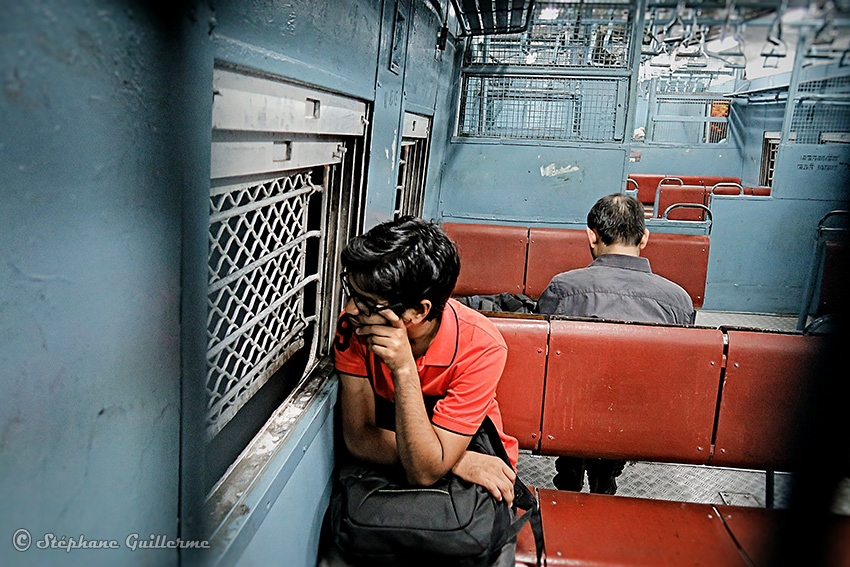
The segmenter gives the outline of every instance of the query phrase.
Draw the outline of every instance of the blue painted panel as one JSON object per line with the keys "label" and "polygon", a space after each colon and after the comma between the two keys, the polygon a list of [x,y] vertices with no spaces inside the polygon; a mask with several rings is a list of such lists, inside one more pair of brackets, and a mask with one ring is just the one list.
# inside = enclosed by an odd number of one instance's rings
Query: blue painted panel
{"label": "blue painted panel", "polygon": [[784,103],[768,103],[748,104],[737,101],[735,103],[737,110],[734,115],[741,121],[730,126],[739,132],[739,137],[743,149],[741,153],[742,163],[741,179],[744,186],[758,186],[761,167],[762,148],[765,132],[781,132],[785,107]]}
{"label": "blue painted panel", "polygon": [[[291,78],[369,100],[373,100],[375,89],[375,63],[377,59],[382,0],[341,0],[330,2],[323,0],[302,0],[298,2],[274,3],[255,1],[226,0],[215,3],[217,24],[214,30],[216,56],[227,61]],[[341,23],[346,31],[341,35]]]}
{"label": "blue painted panel", "polygon": [[726,144],[690,146],[662,146],[635,143],[631,146],[633,151],[640,152],[640,160],[629,163],[628,169],[629,173],[734,176],[741,177],[741,153],[734,145]]}
{"label": "blue painted panel", "polygon": [[440,18],[431,4],[427,2],[413,2],[413,15],[411,27],[404,87],[405,103],[408,109],[418,108],[433,111],[437,98],[438,91],[446,85],[449,78],[441,76],[441,70],[447,66],[435,58],[437,34],[442,25]]}
{"label": "blue painted panel", "polygon": [[589,209],[601,196],[623,190],[626,150],[621,149],[561,147],[490,143],[476,143],[465,141],[452,143],[447,152],[446,167],[441,190],[441,215],[447,219],[456,217],[485,220],[501,220],[537,223],[584,223]]}
{"label": "blue painted panel", "polygon": [[[285,565],[289,567],[310,567],[316,564],[320,527],[329,502],[334,461],[333,419],[327,419],[313,439],[303,442],[303,457],[280,495],[269,510],[265,519],[236,565],[240,567],[265,567],[271,565]],[[325,399],[323,403],[334,404],[336,395]]]}
{"label": "blue painted panel", "polygon": [[741,199],[717,196],[712,207],[715,222],[712,231],[704,309],[711,310],[774,313],[798,313],[813,259],[817,224],[824,214],[840,206],[839,202],[821,201],[799,201],[764,198]]}
{"label": "blue painted panel", "polygon": [[[181,231],[179,181],[181,176],[172,111],[175,43],[141,4],[84,0],[71,4],[54,1],[6,5],[0,31],[0,63],[4,77],[4,94],[0,98],[0,169],[3,173],[0,251],[0,433],[0,531],[8,538],[0,548],[0,565],[177,565],[176,550],[129,551],[124,542],[130,534],[176,536],[178,512],[180,352],[179,334]],[[121,549],[64,551],[32,548],[24,554],[13,549],[10,536],[17,528],[27,528],[37,541],[47,533],[76,538],[117,540]]]}
{"label": "blue painted panel", "polygon": [[785,144],[780,146],[774,178],[773,191],[774,196],[779,199],[807,199],[830,200],[850,198],[850,146],[843,144],[814,145],[802,144]]}
{"label": "blue painted panel", "polygon": [[407,56],[406,44],[408,37],[411,14],[408,0],[387,0],[384,4],[380,51],[378,58],[376,96],[373,117],[371,152],[367,184],[367,195],[364,221],[367,229],[391,217],[394,211],[398,173],[396,165],[400,150],[401,140],[403,92],[406,68],[406,58],[399,58],[400,68],[390,69],[395,34],[395,25],[397,12],[404,22],[397,32],[404,45],[404,55]]}

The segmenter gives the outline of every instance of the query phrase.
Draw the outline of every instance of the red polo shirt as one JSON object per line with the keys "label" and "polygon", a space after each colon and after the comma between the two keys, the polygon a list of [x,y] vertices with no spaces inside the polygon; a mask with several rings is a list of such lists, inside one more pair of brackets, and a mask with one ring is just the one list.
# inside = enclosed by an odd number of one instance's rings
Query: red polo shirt
{"label": "red polo shirt", "polygon": [[[423,395],[439,397],[433,411],[432,424],[455,433],[471,436],[476,433],[485,416],[489,416],[499,432],[511,462],[515,467],[518,456],[518,441],[505,434],[498,405],[495,398],[495,390],[504,368],[507,355],[507,347],[497,328],[482,314],[450,298],[443,313],[440,326],[434,340],[424,355],[416,360]],[[338,326],[335,344],[335,365],[338,372],[365,378],[372,374],[372,386],[375,393],[386,400],[394,401],[394,386],[390,371],[379,358],[371,356],[366,347],[344,322],[344,315]],[[370,372],[372,365],[371,359],[377,359],[378,370]]]}

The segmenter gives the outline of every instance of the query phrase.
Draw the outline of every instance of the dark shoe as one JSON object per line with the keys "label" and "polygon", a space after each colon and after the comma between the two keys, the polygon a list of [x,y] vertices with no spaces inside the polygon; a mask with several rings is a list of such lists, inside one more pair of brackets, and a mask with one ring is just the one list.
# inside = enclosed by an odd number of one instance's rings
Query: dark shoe
{"label": "dark shoe", "polygon": [[607,477],[605,478],[596,478],[594,483],[592,481],[590,488],[592,493],[613,495],[616,493],[617,487],[616,479],[613,477]]}
{"label": "dark shoe", "polygon": [[583,485],[583,477],[577,477],[576,475],[567,473],[559,473],[554,476],[553,481],[554,486],[559,490],[563,490],[581,492]]}
{"label": "dark shoe", "polygon": [[553,479],[553,483],[557,489],[562,490],[576,491],[577,492],[581,491],[583,486],[585,473],[585,461],[582,457],[561,456],[556,459],[555,464],[556,474]]}

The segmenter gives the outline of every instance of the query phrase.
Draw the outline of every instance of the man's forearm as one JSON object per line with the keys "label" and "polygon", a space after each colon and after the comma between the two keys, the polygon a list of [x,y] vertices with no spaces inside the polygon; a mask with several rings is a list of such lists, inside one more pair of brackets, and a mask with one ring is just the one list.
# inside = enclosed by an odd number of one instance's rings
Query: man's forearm
{"label": "man's forearm", "polygon": [[359,432],[348,435],[344,433],[344,439],[348,452],[359,459],[379,464],[391,465],[399,463],[399,455],[396,446],[396,437],[394,432],[372,426],[364,426]]}
{"label": "man's forearm", "polygon": [[418,373],[414,367],[400,369],[393,373],[395,388],[396,418],[396,444],[399,458],[405,469],[409,482],[419,485],[431,485],[446,473],[455,463],[445,463],[445,454],[441,443],[427,415],[422,394]]}

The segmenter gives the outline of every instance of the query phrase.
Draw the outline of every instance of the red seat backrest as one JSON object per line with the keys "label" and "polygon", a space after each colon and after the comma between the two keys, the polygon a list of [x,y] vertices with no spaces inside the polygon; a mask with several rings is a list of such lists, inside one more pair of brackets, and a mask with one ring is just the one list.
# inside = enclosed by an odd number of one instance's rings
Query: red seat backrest
{"label": "red seat backrest", "polygon": [[571,229],[541,228],[532,227],[529,231],[529,238],[528,261],[526,279],[526,295],[535,299],[539,297],[555,275],[573,269],[585,267],[593,261],[589,246],[588,238],[585,230]]}
{"label": "red seat backrest", "polygon": [[[700,309],[704,301],[710,241],[708,235],[692,235],[651,233],[646,247],[641,255],[649,259],[653,272],[682,286],[690,295],[696,309]],[[529,232],[528,262],[526,280],[526,295],[538,299],[554,276],[562,272],[589,265],[593,261],[585,231],[572,229],[537,228],[532,227]]]}
{"label": "red seat backrest", "polygon": [[711,465],[776,470],[793,470],[791,442],[795,439],[795,428],[801,424],[797,414],[805,404],[807,387],[811,382],[810,371],[815,365],[822,338],[808,336],[729,330],[727,364],[720,405],[714,454]]}
{"label": "red seat backrest", "polygon": [[708,463],[723,352],[723,336],[720,330],[689,327],[670,327],[552,319],[550,323],[549,355],[546,376],[541,451],[546,454],[562,454],[594,457],[651,460],[688,463]]}
{"label": "red seat backrest", "polygon": [[700,309],[704,302],[710,240],[708,235],[692,235],[657,233],[651,233],[647,245],[641,255],[649,260],[652,271],[676,283],[685,289],[690,295],[696,309]]}
{"label": "red seat backrest", "polygon": [[740,177],[726,176],[698,176],[699,181],[697,182],[708,188],[712,187],[718,183],[735,183],[740,185],[741,181]]}
{"label": "red seat backrest", "polygon": [[442,227],[449,237],[457,245],[461,263],[461,269],[457,284],[453,293],[458,296],[464,296],[481,294],[516,293],[523,293],[528,239],[528,228],[516,226],[451,223],[443,223]]}
{"label": "red seat backrest", "polygon": [[[691,203],[695,204],[706,205],[706,189],[701,185],[685,185],[663,184],[660,189],[657,217],[662,217],[667,208],[672,205],[678,203]],[[671,220],[704,220],[705,214],[703,210],[695,208],[681,208],[672,210],[667,218]]]}
{"label": "red seat backrest", "polygon": [[660,174],[629,174],[628,177],[632,179],[637,183],[638,189],[638,199],[641,203],[651,205],[654,203],[655,195],[658,184],[665,176]]}
{"label": "red seat backrest", "polygon": [[541,316],[505,317],[491,316],[490,320],[495,324],[508,345],[508,355],[506,365],[497,389],[496,398],[500,408],[505,432],[518,439],[521,448],[535,450],[539,445],[549,327],[549,323]]}

